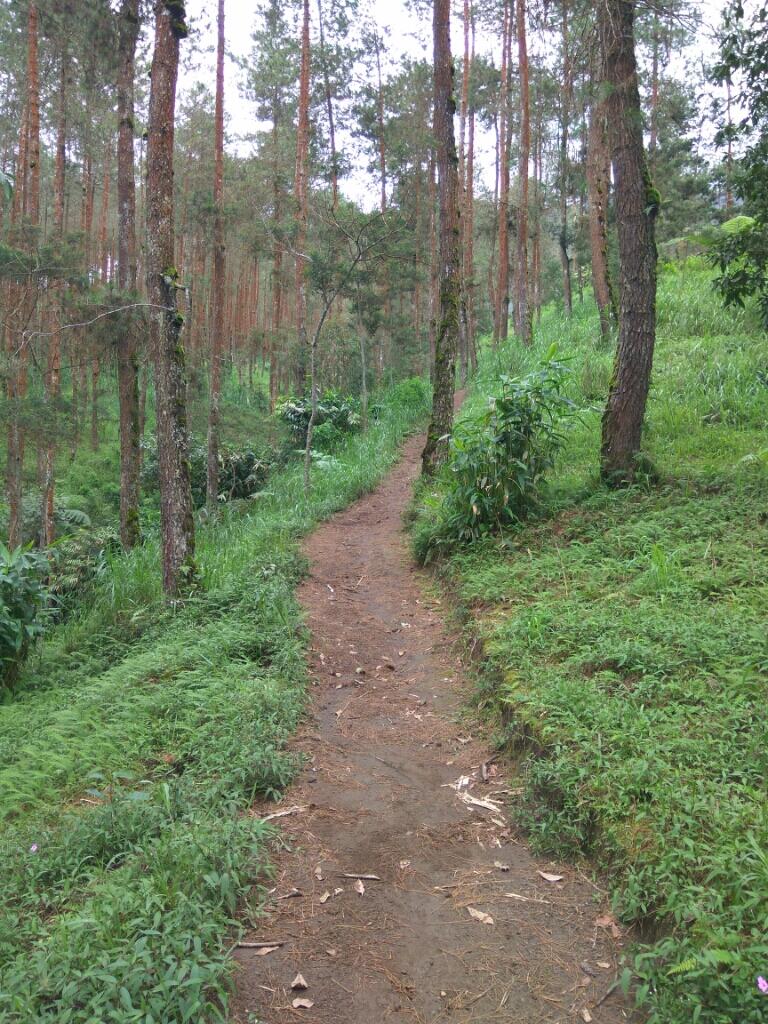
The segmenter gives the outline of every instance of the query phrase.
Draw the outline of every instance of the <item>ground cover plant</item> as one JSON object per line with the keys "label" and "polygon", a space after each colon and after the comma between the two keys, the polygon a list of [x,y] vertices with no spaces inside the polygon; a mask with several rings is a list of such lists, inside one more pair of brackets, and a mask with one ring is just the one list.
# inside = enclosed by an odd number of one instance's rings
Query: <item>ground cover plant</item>
{"label": "ground cover plant", "polygon": [[470,410],[484,405],[499,372],[523,374],[536,367],[554,339],[571,372],[566,391],[581,410],[540,496],[544,506],[529,524],[473,545],[458,545],[441,567],[467,616],[468,633],[482,640],[481,701],[496,717],[501,745],[521,756],[524,791],[517,813],[538,847],[565,856],[586,855],[609,873],[618,915],[641,926],[631,962],[644,1012],[657,1024],[705,1021],[711,1024],[758,1024],[766,1007],[755,980],[768,968],[768,856],[766,671],[768,667],[768,616],[765,434],[768,418],[766,343],[754,310],[724,310],[710,288],[710,272],[696,261],[666,267],[660,281],[658,347],[645,438],[646,476],[628,490],[608,490],[597,481],[599,418],[611,371],[611,349],[602,343],[592,304],[577,307],[571,322],[552,308],[546,312],[529,351],[515,345],[486,355],[470,399]]}
{"label": "ground cover plant", "polygon": [[313,470],[311,493],[305,495],[301,467],[291,466],[270,476],[268,491],[225,507],[216,523],[199,531],[199,588],[184,605],[168,608],[161,599],[156,537],[124,556],[111,553],[92,600],[55,629],[24,667],[14,698],[0,716],[0,1022],[201,1021],[224,1019],[233,917],[239,905],[247,917],[258,914],[258,890],[248,903],[254,880],[268,871],[268,828],[244,813],[256,796],[277,796],[298,767],[284,746],[303,708],[305,675],[301,622],[292,590],[304,570],[296,539],[317,522],[370,488],[394,461],[400,441],[422,421],[427,409],[428,387],[408,380],[380,396],[378,418],[368,431],[351,437]]}

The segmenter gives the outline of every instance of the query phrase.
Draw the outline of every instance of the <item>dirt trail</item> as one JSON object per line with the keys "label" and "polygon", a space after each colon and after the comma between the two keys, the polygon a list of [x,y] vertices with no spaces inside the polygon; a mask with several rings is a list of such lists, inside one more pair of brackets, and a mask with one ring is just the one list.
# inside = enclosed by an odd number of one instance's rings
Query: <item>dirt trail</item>
{"label": "dirt trail", "polygon": [[[599,892],[572,867],[536,861],[507,818],[504,804],[516,781],[495,764],[483,769],[491,752],[476,728],[473,737],[461,707],[469,690],[436,601],[428,597],[423,579],[411,563],[401,517],[418,470],[423,438],[411,439],[401,461],[377,489],[318,529],[306,543],[312,574],[298,592],[312,633],[313,715],[295,743],[308,757],[307,768],[277,810],[298,806],[301,810],[282,819],[287,848],[277,855],[276,887],[266,920],[247,939],[285,943],[272,953],[241,947],[232,1019],[240,1024],[282,1024],[303,1020],[311,1024],[468,1024],[591,1021],[600,1024],[628,1021],[629,1012],[617,990],[605,996],[615,980],[622,941]],[[465,803],[461,795],[497,804],[500,810]],[[290,989],[298,971],[308,983],[306,992]],[[353,872],[380,876],[356,887]],[[560,882],[543,880],[538,870],[564,876]],[[470,909],[492,918],[493,925],[471,916]],[[470,780],[459,792],[453,787],[462,776]],[[297,997],[314,1005],[294,1009]]]}

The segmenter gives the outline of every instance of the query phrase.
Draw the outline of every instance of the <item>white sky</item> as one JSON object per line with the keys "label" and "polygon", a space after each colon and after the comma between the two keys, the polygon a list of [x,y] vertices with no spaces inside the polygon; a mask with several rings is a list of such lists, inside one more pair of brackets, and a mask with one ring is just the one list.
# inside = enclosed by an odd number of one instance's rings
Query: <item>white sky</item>
{"label": "white sky", "polygon": [[[414,58],[429,56],[431,49],[431,18],[418,16],[406,6],[405,0],[368,0],[368,7],[380,30],[386,45],[390,62],[395,63],[403,56]],[[187,8],[192,24],[199,29],[198,44],[210,52],[200,54],[193,67],[184,71],[181,80],[182,91],[196,81],[203,81],[212,90],[214,86],[215,4],[212,0],[187,0]],[[228,60],[226,70],[226,108],[230,149],[246,151],[248,147],[238,142],[238,137],[251,133],[256,126],[254,108],[241,94],[239,87],[242,73],[233,60]],[[247,57],[252,48],[251,36],[256,19],[256,4],[250,0],[226,0],[226,32],[228,53],[237,58]],[[719,23],[724,4],[723,0],[692,0],[689,8],[701,10],[704,28],[686,57],[710,59],[714,53],[713,29]],[[490,187],[493,180],[494,149],[493,139],[478,132],[476,161],[481,177]],[[367,205],[375,201],[377,185],[358,172],[341,185],[344,191]],[[499,40],[488,33],[478,31],[477,53],[494,53],[498,64]],[[454,18],[452,29],[453,49],[458,56],[462,49],[462,25]],[[529,40],[529,49],[533,55],[541,46],[534,33]]]}

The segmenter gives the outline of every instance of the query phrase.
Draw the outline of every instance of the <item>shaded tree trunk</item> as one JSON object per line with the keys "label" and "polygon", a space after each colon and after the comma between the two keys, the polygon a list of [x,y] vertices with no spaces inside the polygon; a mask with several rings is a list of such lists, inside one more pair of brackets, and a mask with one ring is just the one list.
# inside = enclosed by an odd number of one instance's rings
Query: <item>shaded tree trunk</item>
{"label": "shaded tree trunk", "polygon": [[175,598],[189,589],[195,574],[194,552],[195,548],[193,507],[189,471],[189,439],[187,425],[185,356],[181,338],[183,319],[177,308],[177,277],[174,265],[173,142],[180,38],[185,35],[183,3],[160,0],[156,6],[156,30],[152,65],[148,128],[147,165],[147,287],[150,301],[153,305],[152,336],[154,354],[159,470],[163,588],[168,597]]}
{"label": "shaded tree trunk", "polygon": [[612,484],[630,483],[635,476],[651,374],[655,337],[656,266],[655,223],[659,202],[648,171],[643,143],[641,110],[634,43],[635,0],[601,0],[598,15],[598,25],[603,56],[609,137],[615,186],[620,271],[619,278],[620,315],[618,344],[612,382],[602,423],[601,474]]}
{"label": "shaded tree trunk", "polygon": [[460,226],[458,194],[458,163],[454,132],[454,118],[456,110],[453,87],[453,67],[450,37],[450,0],[434,0],[433,17],[434,47],[434,92],[435,110],[434,121],[439,194],[440,299],[436,336],[433,405],[426,445],[422,455],[422,470],[425,476],[432,476],[447,457],[447,436],[452,430],[456,358],[459,330],[460,282]]}
{"label": "shaded tree trunk", "polygon": [[510,181],[508,136],[511,132],[509,112],[509,56],[511,47],[512,25],[510,5],[513,0],[504,0],[504,14],[502,42],[501,81],[498,140],[498,164],[499,168],[498,181],[499,196],[498,205],[498,273],[494,325],[494,342],[508,338],[510,261],[509,256],[509,193]]}
{"label": "shaded tree trunk", "polygon": [[529,344],[531,339],[531,325],[528,296],[528,213],[530,136],[530,98],[526,30],[526,0],[517,0],[516,13],[520,91],[520,133],[519,164],[520,194],[517,226],[515,320],[517,332],[524,344]]}
{"label": "shaded tree trunk", "polygon": [[295,300],[298,349],[296,363],[295,386],[298,394],[302,394],[306,384],[307,358],[308,352],[306,266],[305,252],[307,240],[308,210],[308,163],[309,153],[310,33],[309,0],[304,0],[302,26],[296,163],[295,174],[296,232],[295,255]]}
{"label": "shaded tree trunk", "polygon": [[572,64],[570,51],[568,13],[568,0],[562,0],[562,23],[563,79],[560,108],[560,218],[559,245],[563,282],[564,309],[568,316],[572,313],[571,266],[568,250],[568,151],[570,106],[572,87]]}
{"label": "shaded tree trunk", "polygon": [[210,514],[217,508],[219,487],[219,441],[222,365],[225,319],[224,313],[226,268],[223,217],[224,135],[224,87],[225,19],[224,0],[218,0],[214,159],[214,174],[213,197],[214,204],[213,257],[211,292],[212,313],[211,322],[211,357],[207,465],[206,507]]}
{"label": "shaded tree trunk", "polygon": [[610,182],[610,156],[607,143],[606,100],[602,95],[594,95],[591,108],[586,159],[586,177],[588,196],[588,212],[593,290],[598,309],[602,336],[606,340],[610,334],[611,319],[615,314],[615,303],[610,276],[608,257],[608,205]]}
{"label": "shaded tree trunk", "polygon": [[[119,60],[117,98],[118,112],[117,168],[118,236],[117,282],[120,293],[130,297],[136,294],[137,284],[136,229],[136,199],[134,157],[134,89],[135,53],[139,30],[139,0],[122,0],[119,18]],[[139,518],[141,443],[141,421],[139,405],[139,370],[137,344],[132,317],[123,324],[117,339],[117,363],[120,439],[120,531],[122,545],[127,551],[140,541]]]}
{"label": "shaded tree trunk", "polygon": [[[45,398],[52,411],[51,431],[41,452],[40,467],[40,480],[42,496],[40,544],[44,547],[50,546],[55,541],[55,473],[56,432],[55,428],[56,408],[61,389],[61,337],[60,328],[63,316],[63,288],[58,283],[54,290],[55,297],[52,303],[52,320],[44,387]],[[53,218],[54,235],[58,239],[63,238],[66,153],[66,117],[67,113],[66,92],[68,57],[65,44],[60,55],[56,150],[54,177]]]}

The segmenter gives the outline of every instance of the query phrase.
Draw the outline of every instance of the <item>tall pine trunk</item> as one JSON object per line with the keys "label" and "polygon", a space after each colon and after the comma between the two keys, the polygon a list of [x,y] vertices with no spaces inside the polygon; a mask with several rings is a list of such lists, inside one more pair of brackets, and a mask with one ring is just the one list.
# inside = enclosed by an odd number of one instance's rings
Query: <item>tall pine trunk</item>
{"label": "tall pine trunk", "polygon": [[511,45],[512,25],[510,5],[513,0],[504,0],[500,98],[498,144],[498,273],[494,325],[494,342],[504,340],[508,337],[510,260],[509,253],[509,196],[510,180],[509,157],[509,136],[511,132],[509,100],[509,58]]}
{"label": "tall pine trunk", "polygon": [[[134,93],[135,53],[139,30],[139,0],[122,0],[119,17],[119,58],[117,95],[118,117],[117,166],[118,239],[117,282],[120,293],[129,299],[136,294],[137,284],[136,227],[136,199],[134,157]],[[137,343],[133,317],[128,317],[121,326],[117,340],[117,367],[120,435],[120,524],[121,542],[127,551],[140,540],[139,519],[141,443],[141,422],[139,406],[139,370]]]}
{"label": "tall pine trunk", "polygon": [[304,0],[302,24],[297,143],[294,192],[296,211],[295,274],[295,297],[297,340],[297,357],[295,363],[295,387],[298,394],[303,394],[306,384],[308,345],[307,317],[308,313],[306,276],[307,262],[305,252],[307,241],[308,213],[308,170],[310,125],[309,121],[310,65],[310,23],[309,0]]}
{"label": "tall pine trunk", "polygon": [[610,275],[608,257],[608,205],[610,182],[610,156],[607,139],[606,98],[595,90],[591,106],[586,157],[586,178],[588,197],[588,212],[593,292],[598,309],[602,336],[605,340],[610,336],[611,319],[615,312],[615,304]]}
{"label": "tall pine trunk", "polygon": [[433,19],[434,45],[434,123],[439,196],[439,307],[436,333],[433,404],[426,445],[422,455],[422,469],[425,476],[432,476],[447,457],[447,436],[452,431],[456,359],[459,331],[460,282],[460,229],[458,183],[458,166],[454,130],[455,103],[453,85],[453,67],[450,37],[450,0],[434,0]]}
{"label": "tall pine trunk", "polygon": [[187,424],[185,355],[181,339],[183,320],[177,306],[177,273],[173,264],[174,252],[173,156],[176,88],[179,57],[179,40],[186,34],[183,3],[160,0],[156,6],[156,25],[148,124],[147,167],[147,284],[149,299],[152,304],[152,338],[154,350],[160,497],[163,587],[167,597],[176,598],[188,589],[195,575],[194,551],[195,545],[193,509],[189,470],[189,440]]}
{"label": "tall pine trunk", "polygon": [[659,201],[649,175],[643,144],[642,120],[634,42],[635,0],[601,0],[598,16],[605,79],[603,89],[607,94],[607,119],[615,188],[620,273],[619,278],[620,315],[618,344],[612,382],[602,424],[601,473],[612,485],[632,482],[636,471],[651,373],[655,338],[656,267],[655,224]]}
{"label": "tall pine trunk", "polygon": [[568,15],[569,11],[568,0],[562,0],[562,18],[561,22],[563,66],[563,78],[560,109],[560,193],[559,197],[560,213],[559,245],[563,284],[564,307],[567,315],[572,313],[571,265],[568,249],[568,151],[570,108],[572,88],[572,66],[570,48]]}
{"label": "tall pine trunk", "polygon": [[524,344],[529,344],[531,339],[531,323],[528,292],[528,205],[530,144],[531,140],[530,125],[530,98],[526,30],[526,0],[517,0],[516,13],[520,91],[520,131],[519,164],[520,193],[517,226],[516,253],[516,269],[515,322],[517,332]]}
{"label": "tall pine trunk", "polygon": [[214,202],[213,259],[211,290],[212,315],[211,320],[211,358],[208,436],[206,504],[209,514],[217,507],[219,487],[219,441],[222,365],[225,317],[224,312],[226,267],[223,216],[224,134],[224,81],[225,19],[224,0],[218,0],[218,27],[216,77],[213,202]]}

